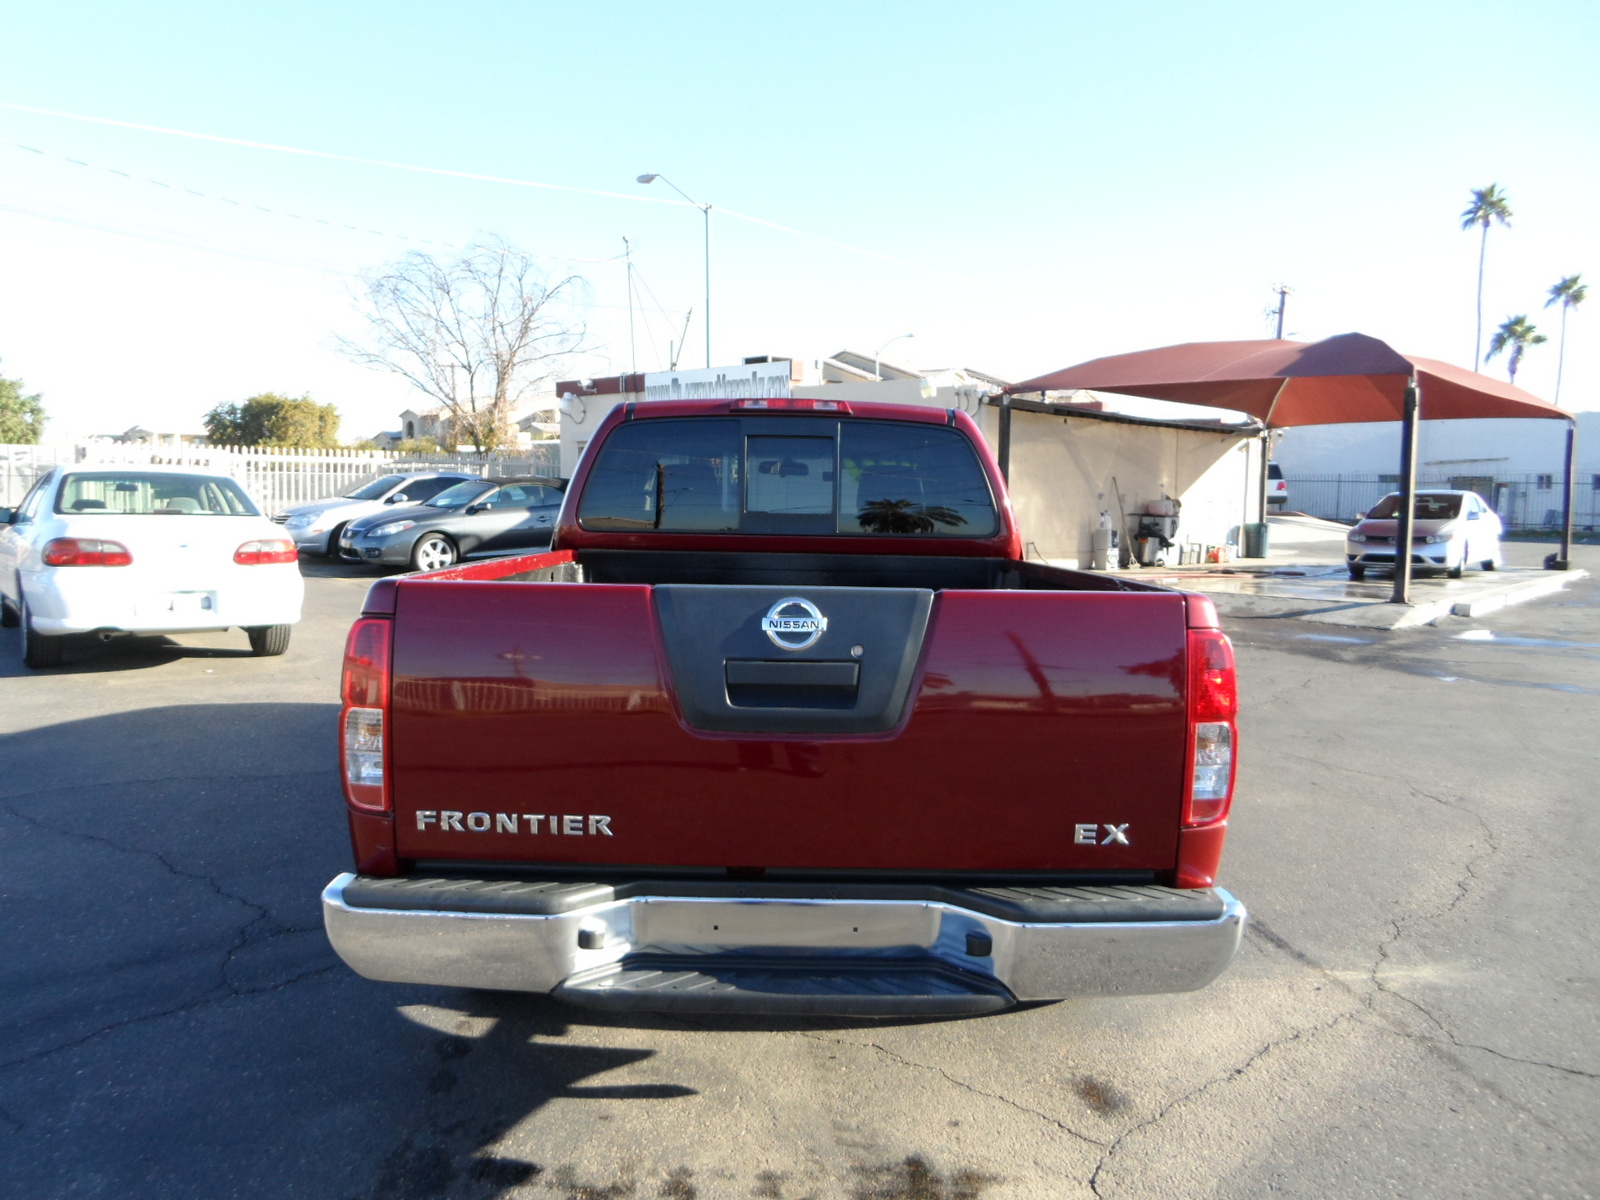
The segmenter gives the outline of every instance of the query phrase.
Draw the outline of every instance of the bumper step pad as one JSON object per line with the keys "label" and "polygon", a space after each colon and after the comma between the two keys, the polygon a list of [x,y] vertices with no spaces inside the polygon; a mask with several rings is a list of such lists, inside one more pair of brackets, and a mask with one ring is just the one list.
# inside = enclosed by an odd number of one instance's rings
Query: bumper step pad
{"label": "bumper step pad", "polygon": [[676,956],[634,956],[615,964],[568,978],[552,992],[556,998],[577,1006],[615,1011],[661,1011],[875,1017],[944,1016],[993,1012],[1015,1004],[1015,997],[1001,984],[930,962],[886,963],[882,960],[867,962],[749,960],[737,963]]}

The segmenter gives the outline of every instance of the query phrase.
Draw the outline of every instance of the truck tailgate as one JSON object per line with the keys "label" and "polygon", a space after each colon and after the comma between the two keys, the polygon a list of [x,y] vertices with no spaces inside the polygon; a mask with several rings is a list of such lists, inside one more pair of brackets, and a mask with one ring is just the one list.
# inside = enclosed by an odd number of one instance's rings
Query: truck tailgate
{"label": "truck tailgate", "polygon": [[1185,604],[1178,593],[807,588],[798,593],[828,618],[825,634],[801,649],[804,634],[769,634],[761,624],[796,592],[771,586],[701,588],[626,584],[433,581],[401,580],[396,599],[391,756],[398,853],[407,859],[700,868],[949,871],[1163,870],[1173,867],[1186,769]]}

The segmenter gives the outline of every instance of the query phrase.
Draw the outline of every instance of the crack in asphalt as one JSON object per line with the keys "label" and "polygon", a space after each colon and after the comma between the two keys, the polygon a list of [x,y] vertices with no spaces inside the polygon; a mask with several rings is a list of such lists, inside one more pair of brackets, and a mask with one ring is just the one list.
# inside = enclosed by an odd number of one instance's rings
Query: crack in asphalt
{"label": "crack in asphalt", "polygon": [[1358,1011],[1349,1010],[1317,1025],[1299,1028],[1284,1036],[1271,1040],[1249,1055],[1243,1062],[1179,1095],[1162,1106],[1154,1115],[1119,1134],[1106,1148],[1088,1181],[1088,1187],[1095,1196],[1104,1200],[1100,1187],[1101,1176],[1122,1144],[1134,1135],[1161,1124],[1173,1110],[1212,1089],[1236,1081],[1274,1051],[1294,1043],[1329,1031],[1344,1022],[1358,1018]]}
{"label": "crack in asphalt", "polygon": [[[209,993],[164,1010],[130,1016],[93,1030],[69,1041],[0,1063],[0,1071],[28,1065],[81,1046],[102,1037],[136,1025],[157,1021],[239,999],[281,990],[336,969],[339,964],[328,964],[263,987],[230,991],[221,995]],[[26,1129],[26,1124],[18,1121],[18,1129]]]}
{"label": "crack in asphalt", "polygon": [[[79,1037],[0,1063],[0,1071],[32,1063],[135,1024],[162,1019],[232,999],[269,993],[332,970],[337,964],[319,966],[271,984],[252,987],[233,982],[229,971],[240,952],[248,947],[262,945],[282,937],[313,931],[317,927],[284,925],[273,918],[268,907],[226,890],[215,878],[179,867],[158,850],[126,845],[103,835],[60,827],[14,807],[11,797],[0,800],[0,811],[47,833],[103,846],[120,853],[140,856],[156,861],[174,878],[205,885],[216,898],[241,906],[253,914],[240,925],[218,964],[218,982],[214,987],[182,1003],[160,1011],[129,1016],[85,1033]],[[269,925],[265,932],[253,935],[258,926]]]}
{"label": "crack in asphalt", "polygon": [[912,1060],[876,1042],[858,1042],[843,1038],[832,1038],[817,1034],[800,1031],[800,1036],[826,1044],[851,1046],[870,1049],[901,1065],[937,1074],[953,1085],[971,1093],[999,1102],[1052,1125],[1088,1144],[1103,1148],[1109,1144],[1103,1140],[1093,1138],[1049,1114],[1019,1103],[1005,1096],[988,1091],[952,1075],[941,1067]]}
{"label": "crack in asphalt", "polygon": [[[1247,931],[1321,975],[1327,983],[1358,1002],[1367,1017],[1379,1023],[1374,1027],[1395,1036],[1421,1044],[1450,1068],[1461,1073],[1497,1099],[1520,1112],[1539,1125],[1565,1139],[1567,1133],[1509,1096],[1493,1081],[1485,1079],[1466,1062],[1446,1051],[1443,1043],[1413,1032],[1376,1008],[1377,995],[1389,996],[1411,1006],[1438,1028],[1451,1045],[1464,1049],[1478,1049],[1509,1060],[1580,1075],[1584,1072],[1532,1060],[1518,1059],[1487,1047],[1459,1041],[1439,1018],[1418,1001],[1378,982],[1375,975],[1387,953],[1386,946],[1400,935],[1400,922],[1390,919],[1392,934],[1379,945],[1377,958],[1365,977],[1372,986],[1372,993],[1363,992],[1300,950],[1253,914]],[[1353,1013],[1359,1020],[1364,1014]]]}

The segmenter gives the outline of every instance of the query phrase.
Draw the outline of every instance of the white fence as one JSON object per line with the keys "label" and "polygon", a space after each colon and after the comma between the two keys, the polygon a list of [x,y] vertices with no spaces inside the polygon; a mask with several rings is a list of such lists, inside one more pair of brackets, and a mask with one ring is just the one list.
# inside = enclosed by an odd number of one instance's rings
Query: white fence
{"label": "white fence", "polygon": [[[1490,476],[1418,474],[1417,487],[1476,491],[1494,507],[1509,528],[1548,529],[1560,526],[1562,515],[1562,478],[1560,474],[1505,474]],[[1285,509],[1349,523],[1387,494],[1398,489],[1398,476],[1373,474],[1314,475],[1285,472],[1289,493]],[[1600,523],[1600,474],[1575,471],[1572,508],[1574,527],[1590,530]]]}
{"label": "white fence", "polygon": [[268,516],[295,504],[341,494],[383,474],[445,469],[500,478],[523,475],[556,476],[559,472],[559,444],[553,441],[509,454],[440,453],[425,455],[359,450],[301,450],[252,447],[146,446],[93,443],[32,445],[0,445],[0,506],[15,506],[39,476],[56,465],[139,464],[189,466],[233,475],[263,506]]}

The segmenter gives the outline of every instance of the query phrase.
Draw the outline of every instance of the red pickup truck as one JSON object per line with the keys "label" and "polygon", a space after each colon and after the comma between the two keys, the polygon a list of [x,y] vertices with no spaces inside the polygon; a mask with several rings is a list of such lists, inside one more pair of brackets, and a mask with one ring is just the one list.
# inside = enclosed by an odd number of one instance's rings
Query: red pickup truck
{"label": "red pickup truck", "polygon": [[344,781],[356,866],[324,890],[325,929],[344,962],[369,979],[538,992],[598,1008],[878,1015],[974,1013],[1039,999],[1194,990],[1217,977],[1235,954],[1247,914],[1215,881],[1233,788],[1236,697],[1233,652],[1206,597],[1026,561],[1000,471],[972,421],[962,412],[797,399],[625,404],[604,420],[572,479],[549,552],[378,581],[349,637],[342,684]]}

